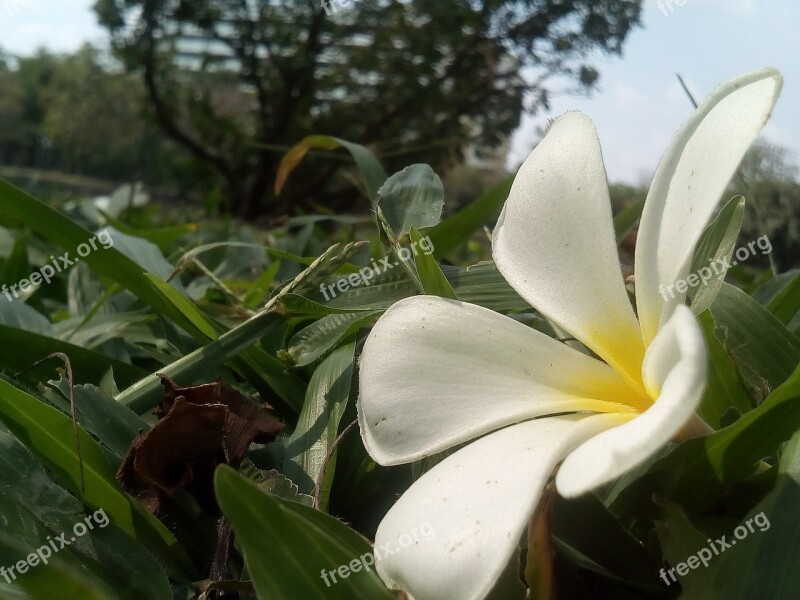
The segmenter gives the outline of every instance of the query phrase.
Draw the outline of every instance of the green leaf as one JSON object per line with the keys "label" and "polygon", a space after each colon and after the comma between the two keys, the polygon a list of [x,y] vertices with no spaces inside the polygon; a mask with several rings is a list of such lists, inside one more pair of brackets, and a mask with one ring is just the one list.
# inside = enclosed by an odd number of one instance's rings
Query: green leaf
{"label": "green leaf", "polygon": [[736,364],[746,384],[764,397],[786,380],[800,362],[800,338],[785,328],[778,319],[771,314],[761,305],[739,289],[729,284],[723,284],[716,300],[710,309],[716,326],[716,335]]}
{"label": "green leaf", "polygon": [[8,301],[4,296],[0,296],[0,324],[42,335],[50,337],[54,337],[54,328],[48,319],[39,312],[30,306],[17,299],[12,302]]}
{"label": "green leaf", "polygon": [[354,313],[334,314],[323,317],[300,331],[292,338],[288,351],[299,368],[312,363],[325,354],[343,340],[348,338],[362,328],[372,324],[381,311],[371,311],[364,313]]}
{"label": "green leaf", "polygon": [[[299,412],[304,384],[296,375],[286,372],[285,368],[279,361],[256,346],[252,346],[229,358],[234,366],[259,390],[265,389],[259,382],[263,381],[270,390],[274,390],[282,402],[278,408],[295,413]],[[198,307],[177,290],[155,277],[147,275],[151,282],[165,298],[175,306],[185,318],[181,326],[201,343],[217,340],[219,336],[218,332],[223,334],[229,331],[222,325],[209,319]]]}
{"label": "green leaf", "polygon": [[707,384],[698,411],[701,417],[716,430],[722,426],[722,418],[732,408],[743,414],[754,408],[754,404],[738,375],[735,365],[715,335],[715,325],[712,317],[707,311],[697,317],[702,328],[708,352],[708,371]]}
{"label": "green leaf", "polygon": [[115,525],[153,551],[160,560],[166,564],[177,578],[190,578],[194,568],[184,550],[166,527],[133,499],[125,494],[119,487],[101,448],[83,428],[78,426],[85,487],[81,486],[81,465],[76,448],[75,431],[70,418],[19,388],[4,377],[0,377],[0,419],[48,468],[66,488],[93,509],[103,508]]}
{"label": "green leaf", "polygon": [[[60,246],[74,258],[76,249],[95,235],[52,208],[5,181],[0,180],[0,216],[7,219],[9,217],[22,222],[51,242]],[[159,297],[155,295],[143,273],[146,269],[114,247],[106,248],[98,244],[98,248],[80,260],[90,265],[100,275],[115,281],[160,312],[166,308]]]}
{"label": "green leaf", "polygon": [[[301,493],[312,494],[323,469],[324,461],[338,434],[340,422],[350,397],[355,356],[355,344],[350,344],[337,350],[321,363],[314,373],[309,384],[303,408],[296,427],[288,442],[283,473],[297,484]],[[332,459],[328,466],[328,474],[332,476],[334,463]]]}
{"label": "green leaf", "polygon": [[737,196],[729,201],[704,231],[696,248],[690,270],[690,276],[701,277],[700,286],[691,287],[688,294],[693,312],[698,315],[711,306],[724,282],[727,270],[720,265],[727,265],[733,253],[742,223],[745,201],[743,197]]}
{"label": "green leaf", "polygon": [[380,187],[387,178],[386,173],[379,161],[371,151],[365,147],[342,139],[323,135],[314,135],[305,138],[286,153],[281,162],[276,179],[275,188],[275,194],[279,195],[287,180],[289,175],[303,159],[310,149],[316,148],[328,150],[332,150],[342,147],[349,151],[359,169],[364,180],[367,195],[370,199],[373,206],[377,204],[377,193]]}
{"label": "green leaf", "polygon": [[[488,261],[464,268],[445,265],[441,267],[457,296],[462,301],[477,304],[498,312],[531,310],[530,306],[509,285],[502,276],[493,262]],[[346,311],[363,310],[385,310],[397,301],[416,294],[417,288],[404,272],[398,269],[392,269],[382,273],[371,281],[369,286],[354,287],[328,301],[324,300],[316,290],[308,297],[328,307]]]}
{"label": "green leaf", "polygon": [[[206,345],[175,361],[158,371],[181,383],[194,381],[234,356],[244,352],[281,318],[277,310],[284,295],[293,293],[302,294],[315,289],[319,282],[346,262],[350,255],[361,247],[361,243],[356,242],[343,245],[337,244],[331,247],[267,303],[262,311],[231,330],[224,333]],[[154,373],[142,379],[119,394],[115,399],[138,413],[145,412],[159,403],[161,396],[161,379]],[[253,355],[255,361],[261,361],[264,368],[278,369],[282,367],[276,358],[256,348]],[[285,389],[288,398],[292,398],[291,404],[299,413],[299,400],[294,400],[294,392]]]}
{"label": "green leaf", "polygon": [[177,241],[189,234],[197,231],[197,225],[193,223],[182,224],[153,229],[139,229],[132,227],[104,212],[100,211],[109,224],[115,229],[125,234],[146,240],[156,245],[163,252],[167,252],[174,246]]}
{"label": "green leaf", "polygon": [[[70,357],[76,381],[99,383],[109,368],[113,368],[120,385],[127,386],[147,375],[145,370],[109,357],[94,351],[49,337],[21,329],[0,325],[0,338],[3,342],[0,346],[0,367],[9,372],[18,372],[28,368],[37,361],[56,352],[61,352]],[[39,373],[47,366],[41,366],[34,372]]]}
{"label": "green leaf", "polygon": [[[435,258],[429,253],[415,251],[415,258],[417,271],[425,293],[455,300],[458,299],[451,285],[443,273]],[[410,238],[417,248],[424,239],[418,230],[412,226],[410,232]]]}
{"label": "green leaf", "polygon": [[399,236],[409,233],[412,226],[419,228],[432,227],[440,221],[444,202],[444,190],[440,179],[429,165],[417,164],[408,167],[390,177],[379,190],[377,203],[395,234]]}
{"label": "green leaf", "polygon": [[[279,304],[281,311],[293,317],[319,317],[331,315],[344,315],[361,312],[362,315],[373,311],[369,308],[336,308],[330,304],[326,304],[295,294],[286,294],[281,299]],[[334,299],[338,294],[331,292],[329,286],[328,293],[334,293]]]}
{"label": "green leaf", "polygon": [[[662,520],[656,522],[657,535],[671,568],[663,570],[662,581],[664,586],[670,585],[677,590],[679,583],[683,590],[682,598],[693,598],[697,600],[701,598],[719,597],[711,587],[711,573],[696,556],[692,563],[698,565],[691,570],[686,560],[705,548],[709,553],[708,544],[709,535],[697,529],[679,505],[661,499],[657,501],[664,513]],[[681,569],[682,573],[677,572],[677,568]]]}
{"label": "green leaf", "polygon": [[314,498],[307,494],[303,494],[299,491],[299,487],[287,477],[276,470],[271,470],[265,474],[264,479],[258,483],[259,487],[266,492],[279,498],[296,502],[311,507],[314,503]]}
{"label": "green leaf", "polygon": [[0,270],[0,282],[6,283],[10,285],[23,279],[29,277],[32,271],[27,256],[27,245],[24,239],[18,239],[15,243],[10,253],[2,263]]}
{"label": "green leaf", "polygon": [[800,275],[800,269],[793,269],[786,272],[775,275],[771,277],[758,286],[756,290],[752,292],[752,297],[762,305],[766,306],[775,299],[782,290],[793,282],[796,276]]}
{"label": "green leaf", "polygon": [[[87,523],[85,507],[68,492],[50,479],[46,471],[24,446],[0,426],[0,476],[5,492],[0,498],[0,511],[7,519],[4,533],[11,535],[20,543],[31,549],[47,545],[48,536],[54,538],[63,532],[69,532],[79,522]],[[92,581],[94,587],[108,588],[116,592],[113,597],[128,600],[171,600],[171,594],[168,578],[158,562],[140,544],[107,521],[93,515],[89,522],[94,525],[83,536],[76,536],[69,546],[52,557],[73,572],[85,575]],[[41,563],[35,569],[48,569]],[[18,560],[31,553],[19,554]],[[56,573],[63,571],[57,567]]]}
{"label": "green leaf", "polygon": [[515,176],[509,176],[457,213],[443,220],[433,228],[425,232],[430,238],[435,248],[434,256],[441,259],[466,242],[474,232],[485,226],[495,217],[499,214],[509,194]]}
{"label": "green leaf", "polygon": [[[139,431],[149,429],[149,424],[128,408],[109,397],[99,388],[92,385],[75,385],[72,389],[78,422],[90,433],[121,458],[127,452],[132,441]],[[70,392],[69,383],[63,375],[58,381],[50,381],[45,396],[65,414],[69,414],[70,408],[69,402]]]}
{"label": "green leaf", "polygon": [[[571,499],[559,498],[555,505],[551,527],[555,545],[576,564],[586,569],[628,584],[644,591],[658,591],[659,583],[656,566],[642,543],[633,537],[593,494],[587,494],[579,498]],[[608,548],[615,548],[609,553]]]}
{"label": "green leaf", "polygon": [[725,494],[725,487],[752,474],[761,460],[776,453],[781,444],[787,441],[800,426],[800,364],[787,381],[766,398],[762,404],[744,415],[733,424],[707,436],[690,440],[677,447],[664,458],[655,464],[653,470],[658,471],[664,469],[666,479],[662,476],[666,494],[684,504],[703,507],[714,504],[715,500]]}
{"label": "green leaf", "polygon": [[741,522],[747,533],[736,545],[722,553],[714,574],[713,589],[717,597],[733,600],[746,600],[750,598],[800,598],[800,580],[796,573],[796,567],[800,559],[800,521],[797,517],[800,504],[800,431],[795,433],[785,449],[780,462],[778,480],[774,488]]}
{"label": "green leaf", "polygon": [[[394,594],[387,590],[372,568],[366,571],[361,567],[360,557],[372,556],[372,548],[359,535],[331,516],[293,502],[279,500],[259,490],[257,486],[227,467],[221,466],[215,473],[215,484],[220,507],[230,520],[238,540],[244,551],[245,562],[259,598],[274,600],[319,600],[364,598],[394,600]],[[348,577],[342,579],[336,571],[341,566],[354,565],[359,562],[359,572],[350,572]],[[328,586],[322,578],[322,572],[334,571],[335,583],[328,574]]]}
{"label": "green leaf", "polygon": [[775,316],[783,325],[788,326],[800,310],[800,274],[798,274],[772,298],[767,306],[767,310]]}
{"label": "green leaf", "polygon": [[443,270],[458,297],[461,301],[480,305],[498,312],[523,311],[532,311],[530,305],[517,294],[500,273],[493,261],[487,261],[465,268],[444,266]]}
{"label": "green leaf", "polygon": [[[40,565],[29,570],[10,585],[0,581],[0,597],[17,600],[20,590],[26,593],[25,600],[35,600],[47,598],[79,598],[83,600],[115,600],[115,598],[97,587],[96,583],[88,579],[77,570],[66,565],[57,557],[46,566]],[[34,549],[21,543],[15,538],[0,530],[0,561],[7,566],[15,565],[19,560],[29,555]]]}

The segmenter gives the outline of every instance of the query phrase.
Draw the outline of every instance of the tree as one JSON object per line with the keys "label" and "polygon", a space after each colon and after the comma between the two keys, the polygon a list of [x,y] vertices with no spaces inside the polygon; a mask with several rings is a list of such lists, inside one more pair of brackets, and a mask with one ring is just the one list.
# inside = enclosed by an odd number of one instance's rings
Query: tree
{"label": "tree", "polygon": [[[386,157],[390,170],[419,160],[440,167],[461,156],[467,147],[492,148],[509,135],[518,124],[522,112],[546,107],[553,78],[565,79],[584,92],[594,86],[599,75],[588,60],[591,52],[620,53],[626,36],[639,22],[642,0],[377,0],[321,3],[317,0],[97,0],[95,7],[101,22],[111,33],[113,46],[128,68],[142,76],[157,119],[164,132],[220,175],[230,210],[251,216],[264,211],[282,151],[310,133],[331,134],[372,146]],[[295,180],[289,196],[303,203],[323,190],[336,195],[330,181],[342,163],[327,161]],[[277,212],[288,207],[272,203],[268,212]]]}
{"label": "tree", "polygon": [[22,58],[11,58],[0,52],[0,87],[3,91],[0,103],[0,163],[18,166],[49,166],[50,158],[49,141],[40,132],[46,109],[45,93],[58,66],[58,58],[44,50],[40,50],[35,55]]}
{"label": "tree", "polygon": [[115,180],[137,180],[145,178],[142,161],[148,154],[147,141],[152,129],[144,118],[144,91],[140,81],[132,75],[113,71],[104,64],[102,54],[91,46],[86,45],[74,54],[62,57],[45,93],[46,107],[42,130],[54,145],[59,170]]}

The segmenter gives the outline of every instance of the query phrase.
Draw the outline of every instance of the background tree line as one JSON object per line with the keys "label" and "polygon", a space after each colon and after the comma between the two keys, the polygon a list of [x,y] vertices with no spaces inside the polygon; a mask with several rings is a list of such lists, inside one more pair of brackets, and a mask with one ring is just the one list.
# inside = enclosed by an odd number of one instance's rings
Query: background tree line
{"label": "background tree line", "polygon": [[517,125],[523,112],[545,108],[553,88],[587,92],[599,79],[591,60],[601,53],[620,53],[628,33],[640,23],[641,0],[455,0],[441,3],[424,0],[370,0],[329,15],[318,0],[97,0],[95,7],[100,21],[110,33],[110,54],[86,48],[72,56],[56,57],[41,53],[34,57],[4,60],[1,84],[13,92],[3,96],[2,114],[11,116],[12,131],[2,130],[0,157],[4,164],[34,165],[105,177],[139,178],[150,184],[170,184],[185,193],[192,192],[239,216],[277,215],[322,205],[331,210],[352,209],[355,197],[345,160],[308,160],[279,199],[272,190],[282,153],[309,134],[333,135],[370,146],[391,171],[422,161],[441,172],[460,163],[467,152],[480,156],[500,148]]}

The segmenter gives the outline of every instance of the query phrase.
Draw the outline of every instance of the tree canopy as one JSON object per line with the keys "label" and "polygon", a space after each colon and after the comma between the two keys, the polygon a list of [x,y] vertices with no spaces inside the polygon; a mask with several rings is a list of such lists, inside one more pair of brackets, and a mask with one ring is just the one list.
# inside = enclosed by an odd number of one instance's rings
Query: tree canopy
{"label": "tree canopy", "polygon": [[296,180],[280,204],[270,195],[281,153],[310,133],[334,135],[369,145],[393,168],[424,161],[440,168],[462,155],[467,147],[479,150],[499,145],[518,125],[522,112],[545,108],[555,83],[589,91],[599,79],[591,59],[597,52],[620,53],[626,36],[639,22],[642,0],[500,0],[433,2],[429,0],[380,0],[327,4],[311,0],[97,0],[95,7],[102,24],[111,32],[113,47],[129,71],[140,74],[160,125],[171,138],[216,172],[231,211],[246,215],[275,212],[324,191],[329,203],[336,207],[337,192],[352,199],[352,191],[332,179],[342,162],[326,161]]}

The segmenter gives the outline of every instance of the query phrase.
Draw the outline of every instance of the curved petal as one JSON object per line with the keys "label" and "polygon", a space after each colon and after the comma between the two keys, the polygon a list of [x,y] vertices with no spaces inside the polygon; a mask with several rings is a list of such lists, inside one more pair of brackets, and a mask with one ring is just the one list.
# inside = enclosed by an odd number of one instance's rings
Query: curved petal
{"label": "curved petal", "polygon": [[771,68],[735,79],[717,88],[675,135],[658,168],[647,198],[640,225],[635,256],[635,275],[638,314],[646,347],[654,337],[660,324],[668,320],[675,306],[683,303],[685,295],[669,287],[686,276],[698,240],[747,149],[768,119],[781,89],[782,79],[779,73]]}
{"label": "curved petal", "polygon": [[639,327],[624,286],[615,239],[605,170],[596,131],[590,119],[580,112],[566,113],[551,124],[547,134],[520,168],[493,235],[493,256],[499,270],[514,289],[526,300],[635,382],[640,382],[642,361],[644,353]]}
{"label": "curved petal", "polygon": [[376,461],[385,465],[406,463],[441,451],[512,423],[543,415],[581,411],[610,412],[635,410],[621,403],[627,400],[641,408],[651,401],[637,399],[622,377],[606,365],[510,318],[478,306],[431,296],[416,296],[394,304],[377,323],[369,336],[360,359],[359,419],[365,447]]}
{"label": "curved petal", "polygon": [[[489,592],[516,549],[554,467],[569,450],[586,438],[617,424],[621,415],[607,415],[550,417],[518,424],[481,438],[450,456],[422,476],[390,510],[379,526],[376,536],[376,556],[393,551],[375,562],[377,571],[389,587],[403,590],[419,600],[467,600],[483,598]],[[412,534],[421,530],[430,532],[429,540]],[[409,544],[409,536],[420,538]]]}
{"label": "curved petal", "polygon": [[556,482],[559,493],[566,497],[574,497],[591,490],[620,476],[643,462],[678,434],[687,422],[691,420],[704,391],[706,380],[707,357],[702,333],[690,309],[679,305],[668,323],[658,334],[648,350],[643,369],[646,387],[657,400],[652,407],[626,424],[598,435],[581,445],[566,458],[557,475]]}

